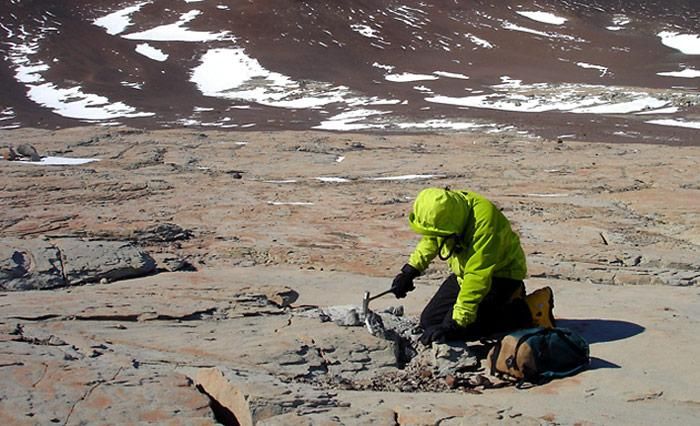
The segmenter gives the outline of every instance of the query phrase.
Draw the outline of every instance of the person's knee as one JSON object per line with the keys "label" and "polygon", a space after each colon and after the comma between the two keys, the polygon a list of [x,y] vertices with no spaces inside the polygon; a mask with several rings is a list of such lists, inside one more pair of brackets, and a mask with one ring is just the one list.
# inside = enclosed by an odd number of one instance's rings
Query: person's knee
{"label": "person's knee", "polygon": [[451,315],[454,304],[456,302],[459,291],[460,290],[456,275],[451,274],[442,284],[438,290],[422,311],[420,318],[420,324],[423,329],[433,326],[441,324],[447,315]]}

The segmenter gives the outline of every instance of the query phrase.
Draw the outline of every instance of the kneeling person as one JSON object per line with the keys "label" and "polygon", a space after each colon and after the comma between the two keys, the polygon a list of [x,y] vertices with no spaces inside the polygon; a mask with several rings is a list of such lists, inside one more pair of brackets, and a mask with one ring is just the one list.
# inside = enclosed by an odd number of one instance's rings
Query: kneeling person
{"label": "kneeling person", "polygon": [[392,292],[400,299],[414,289],[413,280],[423,272],[435,257],[447,261],[452,273],[443,283],[421,313],[420,324],[424,332],[420,340],[425,346],[434,341],[453,340],[475,340],[496,333],[534,326],[554,327],[552,312],[553,303],[551,289],[544,288],[526,297],[523,280],[527,273],[525,256],[518,236],[512,229],[508,220],[493,203],[477,193],[435,188],[428,188],[419,193],[409,217],[409,224],[422,238],[392,284]]}

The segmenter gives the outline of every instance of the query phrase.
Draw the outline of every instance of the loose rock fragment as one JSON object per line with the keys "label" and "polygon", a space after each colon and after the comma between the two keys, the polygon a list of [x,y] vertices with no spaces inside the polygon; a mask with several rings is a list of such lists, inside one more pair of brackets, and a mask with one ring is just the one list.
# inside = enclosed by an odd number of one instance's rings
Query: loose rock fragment
{"label": "loose rock fragment", "polygon": [[16,150],[17,154],[30,159],[31,161],[36,162],[41,160],[41,157],[37,151],[32,145],[28,144],[20,144]]}

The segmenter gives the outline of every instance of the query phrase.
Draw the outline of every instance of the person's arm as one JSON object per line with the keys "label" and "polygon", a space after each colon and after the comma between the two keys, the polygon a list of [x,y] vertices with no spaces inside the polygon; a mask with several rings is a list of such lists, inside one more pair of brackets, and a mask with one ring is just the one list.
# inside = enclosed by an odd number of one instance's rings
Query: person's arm
{"label": "person's arm", "polygon": [[458,277],[460,282],[460,290],[453,308],[452,318],[458,326],[464,327],[476,321],[478,306],[490,290],[493,272],[498,261],[498,239],[490,228],[475,235],[462,276]]}
{"label": "person's arm", "polygon": [[421,274],[427,267],[430,262],[436,255],[438,247],[437,242],[435,238],[423,236],[410,257],[408,263],[403,266],[400,273],[393,279],[391,290],[397,298],[402,298],[406,297],[407,293],[416,289],[412,281]]}
{"label": "person's arm", "polygon": [[407,263],[417,270],[422,273],[436,256],[439,248],[437,237],[427,236],[423,236],[410,256]]}

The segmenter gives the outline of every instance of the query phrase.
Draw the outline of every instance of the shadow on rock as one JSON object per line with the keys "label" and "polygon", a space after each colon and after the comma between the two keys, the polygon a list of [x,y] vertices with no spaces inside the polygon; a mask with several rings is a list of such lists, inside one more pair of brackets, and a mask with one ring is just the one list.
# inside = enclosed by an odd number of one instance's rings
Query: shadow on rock
{"label": "shadow on rock", "polygon": [[578,332],[591,344],[621,340],[640,334],[645,331],[645,328],[637,324],[620,320],[594,319],[557,319],[557,326],[571,329]]}
{"label": "shadow on rock", "polygon": [[595,357],[590,357],[590,365],[588,368],[589,370],[604,369],[617,369],[622,367],[617,364],[610,362],[606,360]]}

